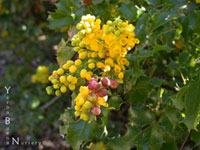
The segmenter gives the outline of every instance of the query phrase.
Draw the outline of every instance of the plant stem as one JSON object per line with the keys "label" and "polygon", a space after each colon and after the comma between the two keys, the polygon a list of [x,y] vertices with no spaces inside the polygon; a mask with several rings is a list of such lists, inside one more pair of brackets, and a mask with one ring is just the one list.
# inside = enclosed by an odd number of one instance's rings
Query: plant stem
{"label": "plant stem", "polygon": [[189,130],[182,144],[180,148],[180,150],[182,150],[189,137],[190,133],[190,130]]}

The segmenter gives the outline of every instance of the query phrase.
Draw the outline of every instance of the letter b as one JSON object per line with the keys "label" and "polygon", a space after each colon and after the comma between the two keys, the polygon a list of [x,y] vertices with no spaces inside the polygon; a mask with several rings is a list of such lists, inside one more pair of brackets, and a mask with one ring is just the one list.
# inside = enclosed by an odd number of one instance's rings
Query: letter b
{"label": "letter b", "polygon": [[10,118],[9,117],[5,117],[5,124],[8,125],[10,124]]}

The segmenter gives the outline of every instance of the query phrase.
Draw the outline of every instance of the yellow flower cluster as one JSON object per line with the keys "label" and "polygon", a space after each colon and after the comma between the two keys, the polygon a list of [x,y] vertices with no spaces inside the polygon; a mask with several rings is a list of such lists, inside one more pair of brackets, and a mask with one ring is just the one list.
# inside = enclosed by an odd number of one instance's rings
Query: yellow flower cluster
{"label": "yellow flower cluster", "polygon": [[82,17],[81,21],[77,25],[77,29],[81,30],[77,34],[73,36],[71,45],[74,46],[74,51],[78,52],[78,59],[74,61],[69,60],[65,63],[58,69],[53,71],[53,72],[49,79],[53,85],[46,88],[47,93],[50,94],[54,93],[58,96],[62,93],[66,93],[68,88],[72,91],[79,88],[79,93],[75,99],[75,116],[81,119],[86,120],[91,120],[96,116],[100,115],[101,111],[100,106],[108,107],[108,103],[106,102],[106,98],[108,98],[107,89],[105,88],[110,88],[115,89],[118,87],[118,83],[123,83],[125,67],[129,66],[129,62],[126,58],[127,52],[133,48],[139,41],[135,36],[134,29],[135,27],[127,21],[122,21],[121,19],[117,19],[114,21],[107,21],[107,23],[101,26],[101,19],[95,19],[95,16],[87,15]]}
{"label": "yellow flower cluster", "polygon": [[200,0],[196,0],[196,3],[200,3]]}
{"label": "yellow flower cluster", "polygon": [[[55,95],[59,96],[62,93],[66,93],[67,91],[67,87],[72,91],[74,90],[83,83],[85,83],[85,79],[88,81],[92,79],[93,73],[92,71],[88,71],[85,69],[85,64],[82,63],[81,59],[74,60],[76,61],[68,60],[64,65],[63,63],[62,67],[56,70],[54,70],[52,74],[49,78],[49,79],[53,85],[52,87],[48,87],[49,90],[48,94],[52,94],[53,91],[51,90],[55,89]],[[91,64],[88,64],[88,69],[91,68]],[[87,61],[86,64],[87,66]]]}
{"label": "yellow flower cluster", "polygon": [[96,95],[92,92],[94,91],[89,90],[87,86],[81,86],[79,90],[80,93],[79,93],[75,99],[75,103],[76,103],[75,107],[74,107],[76,111],[75,110],[75,115],[76,117],[80,116],[80,118],[86,121],[89,119],[89,115],[88,115],[90,112],[92,107],[97,106],[95,107],[105,106],[103,107],[108,107],[108,103],[107,105],[106,101],[104,97],[96,97]]}
{"label": "yellow flower cluster", "polygon": [[[78,82],[77,73],[76,75],[77,69],[82,63],[82,61],[80,60],[76,60],[75,62],[71,60],[68,60],[62,67],[56,70],[54,70],[52,74],[49,78],[49,79],[53,85],[53,89],[55,89],[55,95],[59,96],[62,92],[63,93],[67,92],[67,87],[71,90],[75,90],[76,86],[76,85]],[[48,87],[46,87],[50,90],[46,92],[49,94],[53,93],[52,92],[52,88]]]}
{"label": "yellow flower cluster", "polygon": [[78,52],[80,59],[85,59],[89,58],[95,60],[92,64],[91,62],[88,67],[91,69],[98,68],[102,69],[103,72],[99,73],[108,76],[112,72],[117,77],[119,81],[123,81],[125,66],[129,66],[129,61],[125,57],[128,51],[132,49],[135,45],[139,43],[139,40],[135,36],[134,29],[136,28],[132,24],[128,24],[128,21],[123,21],[120,19],[113,21],[109,21],[101,27],[101,19],[95,19],[95,17],[90,15],[86,15],[88,16],[83,16],[81,22],[77,24],[77,27],[80,31],[73,37],[72,41],[72,45],[76,47],[73,49]]}
{"label": "yellow flower cluster", "polygon": [[37,67],[37,70],[35,74],[33,76],[32,74],[31,81],[33,83],[41,83],[45,84],[49,82],[48,79],[49,75],[49,71],[48,67],[44,66],[41,66]]}

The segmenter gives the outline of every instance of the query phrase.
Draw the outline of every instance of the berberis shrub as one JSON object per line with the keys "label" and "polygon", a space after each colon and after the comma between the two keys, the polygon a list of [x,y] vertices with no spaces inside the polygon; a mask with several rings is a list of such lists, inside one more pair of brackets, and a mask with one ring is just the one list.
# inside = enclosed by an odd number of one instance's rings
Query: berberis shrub
{"label": "berberis shrub", "polygon": [[[66,108],[60,118],[62,122],[60,129],[61,134],[65,135],[72,148],[76,150],[82,149],[101,150],[129,150],[133,148],[140,150],[161,150],[169,149],[171,150],[182,149],[186,146],[191,148],[198,148],[200,145],[200,127],[199,123],[200,115],[200,73],[199,69],[200,51],[200,9],[199,1],[175,0],[147,0],[143,1],[139,0],[132,1],[114,0],[94,0],[84,1],[61,0],[56,4],[57,8],[56,11],[49,14],[49,27],[54,30],[63,32],[67,35],[58,46],[57,57],[59,68],[53,71],[49,78],[50,83],[46,90],[48,94],[62,95],[64,97],[71,95],[71,107]],[[125,118],[125,129],[122,130],[113,118],[113,115],[120,120],[121,116],[116,115],[123,111],[127,113],[122,117]]]}

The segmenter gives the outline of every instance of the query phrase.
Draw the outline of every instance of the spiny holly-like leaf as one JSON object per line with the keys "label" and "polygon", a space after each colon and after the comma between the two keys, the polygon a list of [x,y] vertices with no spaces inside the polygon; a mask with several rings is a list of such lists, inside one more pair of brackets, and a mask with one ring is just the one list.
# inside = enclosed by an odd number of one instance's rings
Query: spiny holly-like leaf
{"label": "spiny holly-like leaf", "polygon": [[74,53],[74,50],[73,52],[72,47],[70,47],[66,46],[66,43],[63,38],[58,46],[57,55],[57,59],[59,66],[62,66],[67,60],[71,59]]}
{"label": "spiny holly-like leaf", "polygon": [[184,107],[184,101],[185,95],[187,91],[188,87],[186,86],[182,88],[181,88],[179,92],[175,95],[171,97],[172,102],[175,107],[180,110],[182,110]]}
{"label": "spiny holly-like leaf", "polygon": [[163,82],[164,81],[158,78],[154,78],[150,80],[150,82],[153,86],[155,88],[160,87],[162,84]]}
{"label": "spiny holly-like leaf", "polygon": [[68,139],[70,143],[73,148],[73,150],[80,150],[83,143],[93,139],[95,136],[97,132],[98,127],[97,123],[93,121],[93,122],[89,124],[87,121],[79,120],[77,121],[71,122],[69,125],[67,132],[67,141]]}
{"label": "spiny holly-like leaf", "polygon": [[121,14],[127,18],[125,19],[132,20],[130,21],[136,20],[137,13],[137,9],[134,5],[133,3],[129,2],[122,2],[120,3],[119,4],[119,8],[118,9]]}
{"label": "spiny holly-like leaf", "polygon": [[143,42],[145,39],[148,32],[149,25],[147,24],[150,22],[148,22],[150,18],[150,15],[146,13],[144,13],[139,19],[136,24],[135,31],[136,36],[139,38],[140,42]]}
{"label": "spiny holly-like leaf", "polygon": [[148,78],[142,77],[141,76],[140,80],[137,81],[136,85],[135,85],[131,88],[133,89],[129,91],[125,96],[128,102],[129,101],[131,104],[140,103],[146,102],[145,101],[149,91],[151,88],[152,87],[150,83]]}
{"label": "spiny holly-like leaf", "polygon": [[142,48],[140,48],[139,50],[138,48],[139,55],[138,56],[142,58],[146,58],[152,56],[153,56],[153,52],[150,50],[146,50]]}
{"label": "spiny holly-like leaf", "polygon": [[69,108],[67,108],[63,114],[62,113],[59,120],[61,120],[63,122],[63,126],[60,126],[59,128],[59,132],[64,135],[67,134],[67,130],[68,128],[70,123],[74,121],[72,118],[73,114],[73,110]]}
{"label": "spiny holly-like leaf", "polygon": [[135,146],[135,141],[141,133],[142,132],[138,129],[134,127],[129,126],[127,129],[127,132],[125,133],[126,134],[118,138],[112,139],[110,139],[106,146],[109,150],[129,150],[133,147]]}
{"label": "spiny holly-like leaf", "polygon": [[184,121],[184,122],[190,130],[191,129],[195,129],[199,121],[200,115],[199,116],[200,108],[200,74],[197,79],[193,81],[192,80],[190,84],[189,85],[188,90],[186,94],[185,103],[185,108],[186,112],[185,110],[186,117]]}
{"label": "spiny holly-like leaf", "polygon": [[57,10],[56,8],[56,12],[53,12],[49,13],[49,18],[48,16],[49,22],[49,28],[52,29],[56,30],[60,30],[64,27],[69,26],[73,24],[73,19],[71,15],[71,9],[67,2],[68,1],[62,0],[60,2],[56,4]]}
{"label": "spiny holly-like leaf", "polygon": [[155,45],[153,51],[153,52],[157,52],[162,51],[170,52],[175,49],[173,48],[172,48],[167,45]]}

